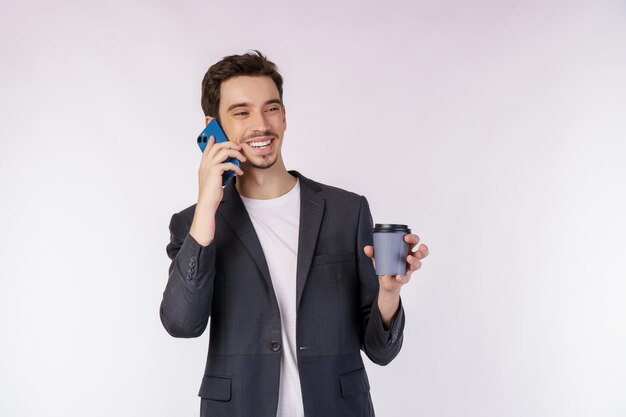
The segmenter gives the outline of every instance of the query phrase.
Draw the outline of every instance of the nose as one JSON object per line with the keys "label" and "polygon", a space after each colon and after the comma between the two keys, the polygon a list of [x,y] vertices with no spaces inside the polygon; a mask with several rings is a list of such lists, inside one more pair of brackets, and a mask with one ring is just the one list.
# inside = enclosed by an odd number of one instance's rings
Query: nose
{"label": "nose", "polygon": [[253,112],[249,120],[251,124],[250,126],[251,130],[257,134],[261,134],[269,130],[270,130],[270,125],[267,116],[262,110],[258,112]]}

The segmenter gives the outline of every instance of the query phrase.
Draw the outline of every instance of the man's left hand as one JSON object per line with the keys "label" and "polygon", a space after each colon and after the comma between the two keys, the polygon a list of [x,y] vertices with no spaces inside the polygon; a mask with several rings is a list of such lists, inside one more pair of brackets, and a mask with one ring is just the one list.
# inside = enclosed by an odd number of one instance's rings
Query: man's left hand
{"label": "man's left hand", "polygon": [[[412,273],[421,268],[422,264],[421,260],[428,256],[429,251],[427,246],[423,243],[414,251],[420,240],[418,236],[414,234],[405,234],[404,239],[409,245],[408,253],[406,258],[407,266],[405,275],[378,275],[381,288],[392,293],[399,293],[401,286],[409,282],[411,277]],[[375,262],[374,249],[372,245],[366,245],[364,249],[365,254]]]}

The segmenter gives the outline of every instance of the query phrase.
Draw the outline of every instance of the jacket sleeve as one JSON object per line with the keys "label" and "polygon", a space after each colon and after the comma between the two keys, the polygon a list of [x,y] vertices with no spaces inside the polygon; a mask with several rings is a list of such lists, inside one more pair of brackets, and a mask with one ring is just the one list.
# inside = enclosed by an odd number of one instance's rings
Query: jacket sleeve
{"label": "jacket sleeve", "polygon": [[373,245],[373,222],[368,203],[365,197],[361,196],[357,236],[357,258],[360,289],[360,298],[362,325],[361,332],[361,348],[374,363],[381,365],[388,365],[399,353],[402,345],[405,320],[403,307],[401,300],[398,312],[390,328],[386,330],[383,325],[380,311],[378,307],[378,300],[379,282],[371,259],[365,255],[363,248],[367,245]]}
{"label": "jacket sleeve", "polygon": [[170,233],[170,241],[166,248],[167,255],[172,260],[169,269],[169,276],[160,307],[160,318],[163,325],[169,334],[175,337],[191,338],[200,336],[206,328],[211,309],[215,274],[215,261],[216,251],[213,242],[206,247],[199,244],[189,233],[190,225],[186,223],[180,215],[174,214],[171,219],[169,227]]}

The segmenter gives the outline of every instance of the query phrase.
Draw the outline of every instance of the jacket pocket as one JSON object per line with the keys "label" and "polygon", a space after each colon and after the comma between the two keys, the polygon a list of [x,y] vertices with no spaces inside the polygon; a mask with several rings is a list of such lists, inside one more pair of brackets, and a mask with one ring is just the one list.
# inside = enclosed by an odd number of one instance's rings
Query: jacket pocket
{"label": "jacket pocket", "polygon": [[344,374],[340,375],[341,394],[343,398],[347,398],[355,395],[368,392],[370,388],[369,382],[366,373],[365,368],[361,368],[361,369]]}
{"label": "jacket pocket", "polygon": [[231,397],[231,379],[229,378],[222,377],[204,376],[201,385],[198,396],[205,399],[210,399],[220,401],[230,401]]}
{"label": "jacket pocket", "polygon": [[319,265],[332,263],[345,262],[351,262],[355,260],[355,255],[353,251],[346,252],[337,252],[321,254],[318,254],[313,257],[312,264],[315,265]]}

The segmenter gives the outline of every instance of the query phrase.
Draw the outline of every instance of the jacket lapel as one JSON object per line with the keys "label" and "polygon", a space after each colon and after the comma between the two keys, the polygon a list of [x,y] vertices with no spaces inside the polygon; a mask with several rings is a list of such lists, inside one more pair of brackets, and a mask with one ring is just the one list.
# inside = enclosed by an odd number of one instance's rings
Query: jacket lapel
{"label": "jacket lapel", "polygon": [[296,311],[298,311],[302,295],[309,272],[314,254],[317,241],[325,207],[325,199],[319,194],[321,189],[318,184],[308,179],[300,174],[296,171],[288,171],[300,178],[300,220],[298,244],[297,267],[297,271],[296,275],[297,285]]}
{"label": "jacket lapel", "polygon": [[244,204],[239,195],[234,185],[237,178],[233,177],[224,188],[222,202],[218,211],[239,238],[244,246],[259,268],[269,288],[273,288],[268,266],[259,240]]}

